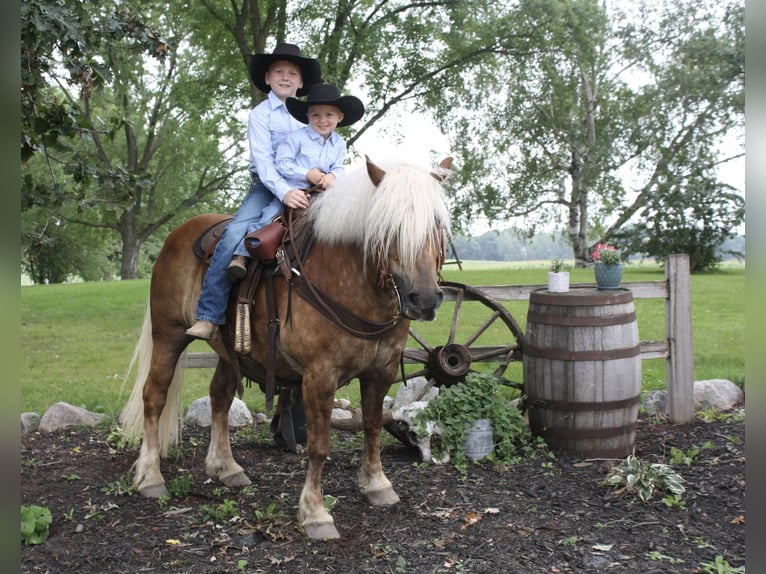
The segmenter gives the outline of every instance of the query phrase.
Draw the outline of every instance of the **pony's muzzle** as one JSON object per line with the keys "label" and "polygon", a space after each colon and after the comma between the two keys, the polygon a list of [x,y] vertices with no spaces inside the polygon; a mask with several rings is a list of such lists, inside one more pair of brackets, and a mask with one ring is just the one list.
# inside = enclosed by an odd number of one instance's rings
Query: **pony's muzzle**
{"label": "pony's muzzle", "polygon": [[412,320],[433,321],[436,315],[436,311],[443,302],[444,295],[442,289],[438,289],[430,293],[414,292],[408,293],[404,299],[405,315]]}

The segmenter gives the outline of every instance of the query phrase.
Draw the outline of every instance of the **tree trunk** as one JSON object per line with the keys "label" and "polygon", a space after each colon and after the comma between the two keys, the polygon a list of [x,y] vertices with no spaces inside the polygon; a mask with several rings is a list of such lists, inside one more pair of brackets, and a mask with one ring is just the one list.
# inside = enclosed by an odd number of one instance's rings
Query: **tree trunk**
{"label": "tree trunk", "polygon": [[121,280],[137,278],[138,261],[142,242],[136,229],[136,222],[134,213],[130,210],[126,210],[121,217],[120,227],[120,232],[122,244],[121,270],[120,274]]}

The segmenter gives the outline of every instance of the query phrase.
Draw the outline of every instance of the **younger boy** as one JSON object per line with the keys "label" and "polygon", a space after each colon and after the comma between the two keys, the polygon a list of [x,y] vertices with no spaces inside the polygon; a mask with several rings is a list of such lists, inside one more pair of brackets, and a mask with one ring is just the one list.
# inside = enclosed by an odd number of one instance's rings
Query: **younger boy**
{"label": "younger boy", "polygon": [[[276,167],[293,192],[303,194],[308,198],[304,190],[314,186],[325,190],[345,173],[343,165],[346,152],[346,143],[334,129],[353,124],[364,115],[364,104],[354,96],[342,96],[336,86],[329,84],[315,84],[310,88],[306,102],[291,97],[286,100],[287,109],[297,121],[309,124],[291,133],[278,148],[275,160]],[[261,228],[268,224],[283,210],[283,204],[276,196],[262,212],[262,219],[250,226],[248,233]],[[235,260],[227,270],[232,279],[242,278],[245,274],[244,260],[241,268]],[[242,240],[235,251],[235,259],[247,257],[247,250]]]}

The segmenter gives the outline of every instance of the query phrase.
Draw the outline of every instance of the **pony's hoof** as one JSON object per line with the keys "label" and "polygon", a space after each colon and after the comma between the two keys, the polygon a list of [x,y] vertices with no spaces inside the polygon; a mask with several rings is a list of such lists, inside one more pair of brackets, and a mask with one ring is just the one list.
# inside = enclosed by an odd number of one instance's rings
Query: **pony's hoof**
{"label": "pony's hoof", "polygon": [[392,488],[388,489],[384,489],[373,491],[369,491],[365,493],[370,503],[375,506],[388,506],[396,504],[400,502],[400,498],[394,490]]}
{"label": "pony's hoof", "polygon": [[314,523],[304,524],[303,527],[304,531],[308,538],[315,540],[323,540],[336,539],[340,538],[340,534],[335,527],[333,522],[327,523]]}
{"label": "pony's hoof", "polygon": [[252,484],[250,480],[244,472],[240,472],[224,477],[220,477],[220,481],[227,487],[243,487],[248,486]]}
{"label": "pony's hoof", "polygon": [[143,496],[147,498],[152,498],[169,497],[170,495],[164,483],[161,484],[143,487],[139,487],[139,493]]}

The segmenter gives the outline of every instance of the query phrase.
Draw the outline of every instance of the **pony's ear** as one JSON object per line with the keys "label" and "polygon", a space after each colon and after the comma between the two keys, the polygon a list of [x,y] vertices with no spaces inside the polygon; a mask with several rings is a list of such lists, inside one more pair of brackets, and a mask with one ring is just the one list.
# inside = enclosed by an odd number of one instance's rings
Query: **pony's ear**
{"label": "pony's ear", "polygon": [[378,186],[385,175],[385,171],[384,171],[372,162],[369,157],[365,155],[367,171],[370,179],[375,187],[379,187]]}
{"label": "pony's ear", "polygon": [[448,173],[453,161],[453,157],[449,156],[440,162],[438,168],[431,175],[440,183],[447,179]]}

